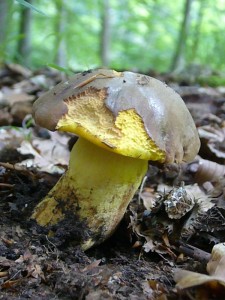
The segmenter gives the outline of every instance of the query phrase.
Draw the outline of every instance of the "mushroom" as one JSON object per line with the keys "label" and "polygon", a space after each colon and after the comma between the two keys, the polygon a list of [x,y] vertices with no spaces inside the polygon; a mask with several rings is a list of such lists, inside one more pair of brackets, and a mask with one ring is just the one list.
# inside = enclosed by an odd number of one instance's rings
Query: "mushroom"
{"label": "mushroom", "polygon": [[76,219],[82,228],[80,240],[81,246],[84,250],[102,242],[112,234],[124,215],[125,211],[147,170],[149,160],[165,163],[188,161],[193,160],[199,150],[200,142],[194,122],[181,97],[167,85],[158,80],[148,76],[131,72],[117,72],[112,70],[98,69],[77,74],[67,81],[63,81],[38,99],[34,104],[33,111],[35,120],[37,124],[50,130],[59,130],[76,134],[80,137],[72,149],[68,169],[46,197],[38,204],[33,213],[32,218],[36,220],[39,225],[47,227],[56,224],[62,227],[62,221]]}

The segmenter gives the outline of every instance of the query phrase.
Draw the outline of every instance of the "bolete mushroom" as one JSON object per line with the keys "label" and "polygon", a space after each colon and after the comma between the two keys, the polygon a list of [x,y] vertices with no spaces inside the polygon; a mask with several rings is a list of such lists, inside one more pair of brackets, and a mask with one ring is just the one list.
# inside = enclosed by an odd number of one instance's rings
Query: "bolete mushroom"
{"label": "bolete mushroom", "polygon": [[34,104],[33,110],[36,123],[50,130],[59,130],[73,133],[78,135],[79,139],[72,149],[68,170],[43,200],[37,206],[32,216],[40,226],[46,226],[58,224],[67,218],[77,218],[83,225],[84,230],[81,239],[81,246],[85,250],[96,244],[100,243],[111,235],[121,220],[129,203],[139,186],[148,166],[148,161],[156,161],[160,163],[167,163],[193,160],[199,149],[200,142],[194,122],[189,112],[180,96],[164,83],[151,77],[131,72],[118,72],[111,70],[99,69],[77,74],[67,81],[61,82],[37,100]]}

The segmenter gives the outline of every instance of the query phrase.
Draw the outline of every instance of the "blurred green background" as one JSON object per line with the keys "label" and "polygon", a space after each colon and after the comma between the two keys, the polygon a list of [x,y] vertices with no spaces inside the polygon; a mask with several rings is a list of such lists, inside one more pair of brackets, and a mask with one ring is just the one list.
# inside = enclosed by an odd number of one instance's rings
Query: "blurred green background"
{"label": "blurred green background", "polygon": [[114,68],[120,70],[128,69],[133,71],[148,72],[153,70],[157,72],[181,71],[187,68],[194,67],[209,69],[215,72],[225,72],[225,0],[178,0],[174,1],[158,0],[36,0],[26,1],[0,0],[0,63],[11,62],[16,62],[33,69],[52,64],[76,71],[102,66]]}

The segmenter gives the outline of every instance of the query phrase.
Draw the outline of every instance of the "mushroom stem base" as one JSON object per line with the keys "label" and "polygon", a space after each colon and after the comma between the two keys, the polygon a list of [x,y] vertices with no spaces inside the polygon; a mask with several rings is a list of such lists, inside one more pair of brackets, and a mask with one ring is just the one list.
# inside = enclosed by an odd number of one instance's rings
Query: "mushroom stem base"
{"label": "mushroom stem base", "polygon": [[111,152],[97,146],[81,138],[80,138],[72,149],[68,171],[62,177],[45,198],[37,206],[32,216],[37,222],[41,226],[61,225],[67,219],[67,227],[69,221],[74,224],[72,219],[77,219],[82,226],[82,235],[79,239],[82,247],[85,250],[96,244],[99,244],[111,235],[121,220],[129,203],[138,187],[147,170],[147,161],[123,156]]}

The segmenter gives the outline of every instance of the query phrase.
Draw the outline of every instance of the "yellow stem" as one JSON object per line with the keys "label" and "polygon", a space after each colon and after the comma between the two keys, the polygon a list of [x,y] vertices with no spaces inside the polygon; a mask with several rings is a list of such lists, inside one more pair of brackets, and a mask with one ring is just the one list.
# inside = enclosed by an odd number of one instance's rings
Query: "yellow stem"
{"label": "yellow stem", "polygon": [[56,224],[67,217],[68,213],[73,213],[74,218],[79,218],[79,221],[84,222],[88,232],[89,237],[84,239],[82,247],[85,249],[89,248],[93,245],[101,242],[111,235],[122,218],[128,205],[139,185],[147,169],[147,161],[119,155],[99,147],[84,139],[80,138],[72,149],[68,171],[62,177],[45,198],[36,208],[32,216],[41,226],[46,226]]}

